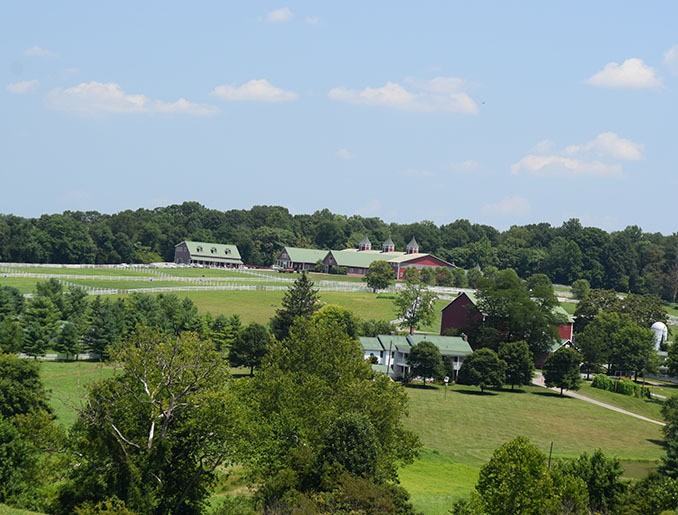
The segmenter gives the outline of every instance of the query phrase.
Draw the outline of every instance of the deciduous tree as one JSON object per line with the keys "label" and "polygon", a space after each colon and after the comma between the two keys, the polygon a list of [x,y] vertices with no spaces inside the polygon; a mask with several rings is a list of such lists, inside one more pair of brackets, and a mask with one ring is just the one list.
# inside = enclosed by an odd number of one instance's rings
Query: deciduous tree
{"label": "deciduous tree", "polygon": [[517,386],[530,385],[534,372],[534,362],[529,347],[525,341],[519,342],[507,342],[500,344],[499,348],[498,357],[506,363],[506,382],[511,385],[512,390]]}
{"label": "deciduous tree", "polygon": [[426,378],[440,379],[444,372],[442,358],[438,348],[432,343],[425,340],[414,345],[410,350],[407,360],[411,368],[411,371],[414,376],[420,376],[426,385]]}
{"label": "deciduous tree", "polygon": [[457,383],[462,384],[479,386],[483,393],[485,388],[493,387],[497,388],[501,387],[505,380],[505,375],[506,363],[500,359],[495,351],[487,348],[481,348],[476,350],[465,358],[457,377]]}
{"label": "deciduous tree", "polygon": [[394,299],[397,317],[403,320],[410,330],[410,334],[414,334],[414,330],[424,325],[432,323],[435,318],[434,307],[434,303],[437,297],[435,293],[424,286],[416,283],[408,283]]}
{"label": "deciduous tree", "polygon": [[573,349],[564,347],[552,354],[546,359],[543,369],[545,382],[548,387],[559,387],[561,397],[564,389],[573,390],[579,390],[581,382],[580,370],[581,355]]}
{"label": "deciduous tree", "polygon": [[255,323],[251,323],[241,330],[235,340],[229,352],[229,361],[232,366],[237,367],[244,366],[250,368],[250,374],[252,377],[254,368],[260,366],[261,362],[265,355],[269,352],[271,344],[271,337],[267,328],[261,324]]}

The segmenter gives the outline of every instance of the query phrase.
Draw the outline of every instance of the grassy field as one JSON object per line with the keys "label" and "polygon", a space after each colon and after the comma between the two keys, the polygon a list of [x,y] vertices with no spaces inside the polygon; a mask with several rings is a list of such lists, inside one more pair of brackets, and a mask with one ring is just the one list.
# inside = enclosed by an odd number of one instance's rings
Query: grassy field
{"label": "grassy field", "polygon": [[13,272],[20,273],[63,275],[107,276],[153,276],[148,270],[105,268],[67,268],[45,267],[9,267]]}
{"label": "grassy field", "polygon": [[113,375],[116,370],[112,367],[98,363],[82,362],[43,362],[41,366],[41,375],[46,388],[50,393],[50,403],[59,423],[67,427],[71,426],[75,422],[77,415],[76,408],[83,398],[85,391],[85,386],[92,381],[109,377]]}
{"label": "grassy field", "polygon": [[[652,399],[640,399],[596,388],[587,383],[582,386],[578,393],[596,400],[607,403],[634,413],[656,420],[662,421],[661,408],[663,405],[663,400],[658,398]],[[662,391],[661,395],[667,395],[662,389],[654,389],[658,393]]]}
{"label": "grassy field", "polygon": [[0,285],[5,286],[12,287],[18,289],[22,294],[31,293],[35,291],[35,285],[41,279],[31,278],[9,277],[4,277],[5,274],[0,274]]}
{"label": "grassy field", "polygon": [[446,513],[455,499],[470,492],[475,483],[479,469],[489,458],[495,448],[519,435],[526,436],[547,454],[550,443],[554,442],[553,457],[570,458],[601,448],[607,454],[623,459],[628,477],[645,474],[662,455],[660,427],[575,399],[564,397],[538,387],[525,387],[522,392],[501,391],[482,395],[476,387],[450,386],[445,400],[443,387],[412,387],[407,388],[410,399],[410,415],[406,422],[407,426],[419,435],[426,449],[420,461],[402,470],[401,475],[402,484],[412,493],[412,499],[418,509],[428,514]]}
{"label": "grassy field", "polygon": [[[574,399],[564,397],[537,387],[527,387],[520,391],[505,390],[481,394],[475,387],[449,386],[446,400],[442,386],[415,386],[406,388],[410,401],[410,415],[405,425],[417,433],[425,446],[421,459],[400,471],[401,482],[410,492],[416,507],[427,514],[447,513],[455,499],[468,494],[475,484],[480,467],[487,461],[496,447],[518,435],[524,435],[545,452],[554,441],[554,457],[571,458],[598,448],[623,460],[628,477],[642,476],[655,466],[654,462],[662,455],[660,427]],[[44,362],[40,371],[47,387],[51,392],[51,402],[59,423],[69,427],[76,419],[75,405],[82,399],[85,385],[91,381],[111,376],[116,370],[112,367],[89,362],[54,363]],[[654,417],[658,406],[633,398],[607,398],[613,393],[600,391],[602,401],[621,404],[627,409]],[[230,482],[215,493],[215,501],[244,487],[240,481]],[[235,378],[248,372],[243,369],[232,369]],[[592,396],[589,387],[582,392]]]}

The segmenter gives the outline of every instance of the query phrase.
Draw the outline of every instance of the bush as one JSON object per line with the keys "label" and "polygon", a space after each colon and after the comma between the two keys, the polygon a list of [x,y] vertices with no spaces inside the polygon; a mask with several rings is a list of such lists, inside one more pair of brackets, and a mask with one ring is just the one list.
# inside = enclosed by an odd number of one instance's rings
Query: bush
{"label": "bush", "polygon": [[627,379],[617,380],[610,378],[603,374],[597,374],[594,378],[592,385],[595,388],[601,389],[629,396],[640,398],[646,398],[651,399],[652,397],[650,389],[639,385]]}
{"label": "bush", "polygon": [[347,275],[347,271],[345,267],[335,266],[331,266],[329,270],[330,275],[331,274],[338,275]]}

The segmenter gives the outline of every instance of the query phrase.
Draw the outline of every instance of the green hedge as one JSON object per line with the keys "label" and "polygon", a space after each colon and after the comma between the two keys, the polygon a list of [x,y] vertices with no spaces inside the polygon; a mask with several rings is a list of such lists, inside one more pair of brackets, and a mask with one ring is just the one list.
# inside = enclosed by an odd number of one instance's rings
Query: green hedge
{"label": "green hedge", "polygon": [[651,391],[649,388],[641,386],[627,379],[617,380],[610,378],[603,374],[599,374],[593,377],[592,387],[606,390],[624,395],[640,398],[646,398],[651,399]]}

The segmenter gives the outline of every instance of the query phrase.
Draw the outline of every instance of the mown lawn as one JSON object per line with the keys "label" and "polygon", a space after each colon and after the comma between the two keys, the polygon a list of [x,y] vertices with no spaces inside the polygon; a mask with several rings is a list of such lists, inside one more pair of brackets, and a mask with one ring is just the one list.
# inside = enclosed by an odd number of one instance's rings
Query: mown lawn
{"label": "mown lawn", "polygon": [[475,484],[480,467],[488,461],[495,448],[519,435],[525,435],[546,454],[553,441],[553,456],[557,458],[572,458],[600,447],[607,455],[619,457],[623,461],[629,477],[636,477],[653,468],[663,453],[661,427],[575,399],[565,397],[538,387],[526,387],[519,391],[504,390],[482,394],[476,387],[449,386],[446,400],[442,386],[423,387],[415,386],[407,388],[410,401],[410,415],[404,424],[420,436],[425,448],[421,461],[401,470],[402,483],[412,494],[412,500],[417,508],[428,514],[447,513],[455,499],[468,494]]}
{"label": "mown lawn", "polygon": [[[662,421],[661,409],[663,405],[663,400],[658,398],[650,399],[640,399],[592,387],[589,383],[584,383],[578,393],[598,401],[607,403],[620,408],[655,420]],[[661,389],[652,389],[658,392]]]}
{"label": "mown lawn", "polygon": [[[196,304],[200,311],[209,311],[216,316],[220,314],[228,315],[239,314],[244,323],[254,322],[265,323],[274,315],[276,310],[280,308],[284,291],[207,291],[203,292],[179,292],[179,295],[191,298]],[[396,319],[392,299],[378,299],[374,293],[354,292],[319,292],[319,298],[322,303],[339,305],[352,311],[361,318],[391,320]]]}
{"label": "mown lawn", "polygon": [[0,286],[6,286],[15,288],[19,290],[22,294],[31,293],[35,292],[35,285],[40,279],[35,278],[13,277],[11,276],[5,277],[6,273],[0,273]]}

